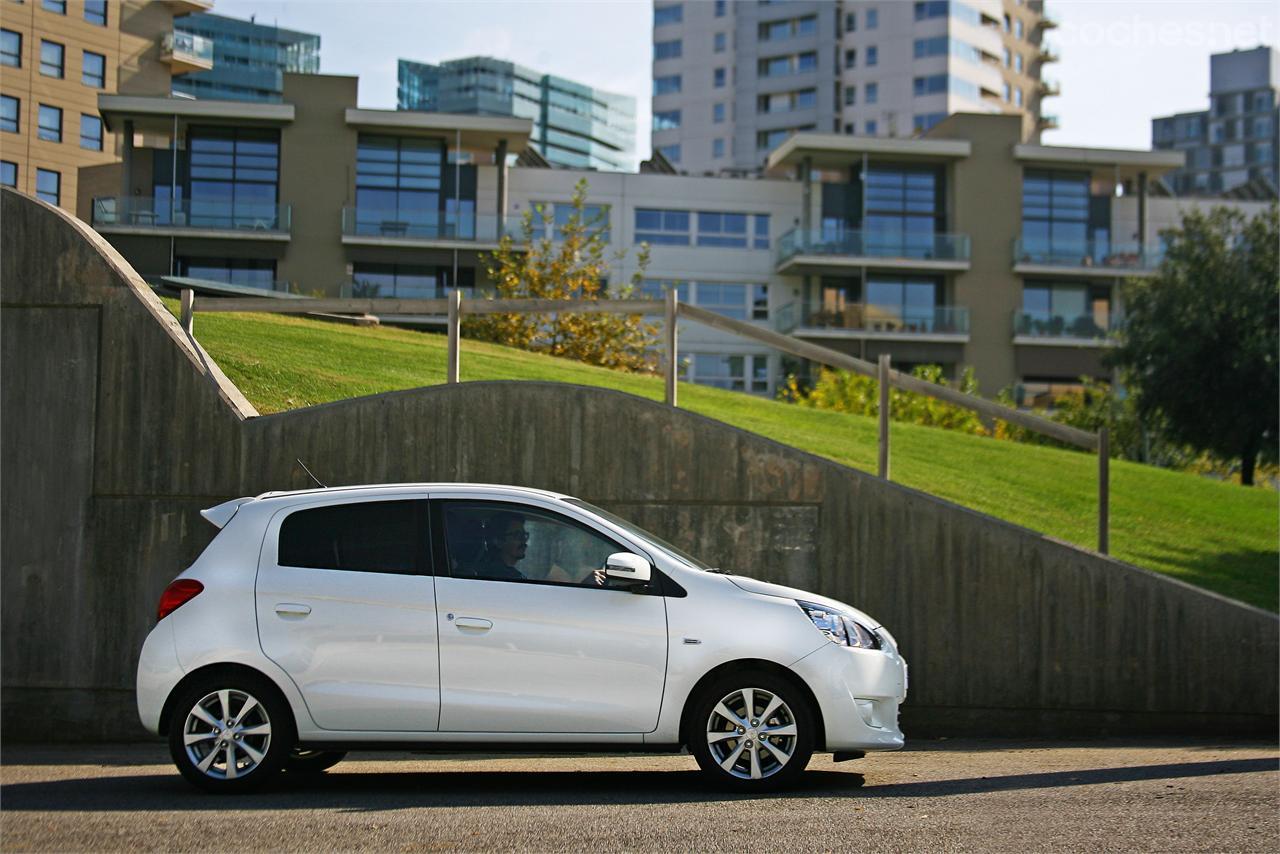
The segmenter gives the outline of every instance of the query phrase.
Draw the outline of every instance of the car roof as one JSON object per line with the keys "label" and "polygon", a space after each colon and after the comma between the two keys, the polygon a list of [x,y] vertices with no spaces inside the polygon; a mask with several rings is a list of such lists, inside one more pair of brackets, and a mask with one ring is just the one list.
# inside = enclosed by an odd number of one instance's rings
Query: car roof
{"label": "car roof", "polygon": [[431,491],[431,490],[485,493],[497,493],[521,497],[534,497],[557,500],[571,497],[564,494],[550,491],[512,485],[471,483],[384,483],[374,484],[347,485],[303,490],[281,491],[269,491],[253,497],[254,501],[270,501],[303,497],[354,495],[365,495],[381,491],[395,492],[407,489]]}

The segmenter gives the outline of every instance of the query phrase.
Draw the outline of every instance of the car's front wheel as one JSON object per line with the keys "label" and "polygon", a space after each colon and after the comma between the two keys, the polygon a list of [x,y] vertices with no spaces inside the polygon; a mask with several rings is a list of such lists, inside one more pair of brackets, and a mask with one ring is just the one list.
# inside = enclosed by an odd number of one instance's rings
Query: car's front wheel
{"label": "car's front wheel", "polygon": [[190,782],[207,791],[218,793],[242,793],[259,788],[279,771],[295,741],[286,703],[267,680],[247,673],[228,672],[209,676],[186,688],[175,701],[169,735],[170,753],[180,773]]}
{"label": "car's front wheel", "polygon": [[816,730],[814,711],[807,696],[793,681],[767,671],[745,670],[718,678],[704,688],[695,700],[686,736],[691,750],[703,771],[721,786],[740,791],[771,791],[790,785],[805,768],[814,750]]}

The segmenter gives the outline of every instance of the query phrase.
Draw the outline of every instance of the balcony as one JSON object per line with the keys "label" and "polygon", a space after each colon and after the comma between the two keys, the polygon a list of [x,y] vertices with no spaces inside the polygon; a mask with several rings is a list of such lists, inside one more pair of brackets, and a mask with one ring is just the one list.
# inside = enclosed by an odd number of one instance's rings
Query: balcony
{"label": "balcony", "polygon": [[185,236],[274,241],[289,241],[291,226],[291,206],[270,204],[217,201],[185,200],[172,204],[166,200],[138,196],[134,197],[99,197],[94,199],[90,223],[99,232],[169,236]]}
{"label": "balcony", "polygon": [[1013,315],[1014,344],[1031,345],[1110,346],[1114,344],[1113,334],[1120,329],[1120,320],[1113,315],[1100,320],[1094,314],[1064,315],[1041,311],[1015,311]]}
{"label": "balcony", "polygon": [[1060,55],[1052,45],[1042,43],[1039,47],[1037,58],[1040,63],[1052,63],[1060,61]]}
{"label": "balcony", "polygon": [[804,229],[794,228],[779,238],[776,265],[777,272],[802,272],[806,269],[823,269],[871,266],[886,268],[931,270],[965,270],[969,268],[970,238],[965,234],[892,232],[875,232],[838,228]]}
{"label": "balcony", "polygon": [[1056,97],[1061,95],[1061,84],[1056,80],[1050,78],[1048,79],[1041,79],[1038,84],[1038,87],[1041,97]]}
{"label": "balcony", "polygon": [[1041,114],[1037,120],[1037,128],[1042,131],[1060,128],[1058,116],[1054,114]]}
{"label": "balcony", "polygon": [[351,245],[398,246],[433,248],[495,249],[503,235],[510,235],[517,244],[523,244],[522,218],[517,216],[407,212],[394,212],[343,207],[342,216],[343,243]]}
{"label": "balcony", "polygon": [[963,343],[969,339],[969,313],[967,307],[953,306],[890,307],[857,303],[838,308],[804,307],[798,316],[791,305],[780,310],[776,321],[779,331],[802,337],[927,341],[949,343]]}
{"label": "balcony", "polygon": [[214,66],[213,41],[207,38],[178,30],[164,34],[162,43],[161,60],[169,65],[173,74],[183,74],[191,72],[211,70]]}
{"label": "balcony", "polygon": [[1014,273],[1048,274],[1068,272],[1074,275],[1108,277],[1146,276],[1154,274],[1163,259],[1163,249],[1144,249],[1137,244],[1119,244],[1085,239],[1079,240],[1033,240],[1017,239],[1013,245]]}

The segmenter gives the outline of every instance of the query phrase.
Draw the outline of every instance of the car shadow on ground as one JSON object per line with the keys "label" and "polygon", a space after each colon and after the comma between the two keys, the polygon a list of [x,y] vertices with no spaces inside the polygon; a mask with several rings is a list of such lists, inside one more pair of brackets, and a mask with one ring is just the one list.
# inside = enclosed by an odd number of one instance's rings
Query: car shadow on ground
{"label": "car shadow on ground", "polygon": [[864,775],[853,771],[806,771],[795,787],[785,792],[762,795],[743,795],[711,789],[698,771],[549,771],[337,772],[311,777],[283,775],[261,792],[240,796],[210,796],[197,791],[175,774],[98,777],[0,785],[0,799],[6,811],[235,810],[339,809],[358,813],[427,807],[586,805],[622,805],[820,797],[862,799],[938,797],[992,792],[1275,771],[1279,764],[1277,758],[1252,758],[866,785]]}

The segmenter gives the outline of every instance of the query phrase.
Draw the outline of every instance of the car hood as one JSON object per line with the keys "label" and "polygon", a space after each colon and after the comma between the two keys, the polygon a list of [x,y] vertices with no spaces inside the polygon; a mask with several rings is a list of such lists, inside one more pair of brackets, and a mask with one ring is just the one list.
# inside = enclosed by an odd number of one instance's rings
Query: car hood
{"label": "car hood", "polygon": [[752,593],[790,599],[797,599],[827,606],[838,612],[857,618],[862,624],[871,629],[881,629],[882,624],[869,615],[845,603],[806,591],[781,585],[765,582],[739,575],[727,575],[728,580],[745,591]]}

